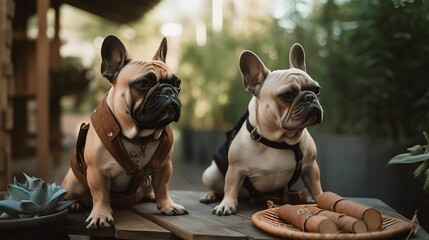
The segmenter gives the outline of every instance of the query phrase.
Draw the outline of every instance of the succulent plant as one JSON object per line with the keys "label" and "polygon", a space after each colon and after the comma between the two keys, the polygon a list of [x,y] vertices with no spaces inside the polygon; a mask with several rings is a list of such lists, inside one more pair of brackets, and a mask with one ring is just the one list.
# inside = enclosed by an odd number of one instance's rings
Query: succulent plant
{"label": "succulent plant", "polygon": [[24,184],[19,183],[16,179],[16,176],[13,180],[13,183],[8,185],[7,189],[8,193],[6,194],[5,199],[0,201],[0,213],[3,212],[0,218],[8,218],[12,217],[17,218],[29,218],[37,216],[42,216],[62,211],[70,206],[74,201],[70,200],[62,201],[63,198],[67,191],[63,188],[54,183],[50,184],[46,183],[43,179],[28,176],[24,173],[26,180]]}

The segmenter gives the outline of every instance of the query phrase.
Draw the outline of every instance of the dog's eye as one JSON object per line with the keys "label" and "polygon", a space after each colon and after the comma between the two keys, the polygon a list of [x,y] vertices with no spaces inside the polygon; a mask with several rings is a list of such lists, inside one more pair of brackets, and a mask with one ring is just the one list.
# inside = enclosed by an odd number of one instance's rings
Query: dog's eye
{"label": "dog's eye", "polygon": [[317,87],[312,90],[317,96],[320,95],[320,87]]}
{"label": "dog's eye", "polygon": [[282,94],[281,93],[280,98],[285,101],[290,101],[294,99],[295,98],[295,94],[292,92],[286,92]]}
{"label": "dog's eye", "polygon": [[181,80],[177,79],[174,84],[174,87],[178,89],[180,89],[181,85]]}
{"label": "dog's eye", "polygon": [[144,80],[141,80],[135,83],[135,85],[137,88],[144,89],[150,88],[151,86],[150,82],[148,80],[142,79]]}

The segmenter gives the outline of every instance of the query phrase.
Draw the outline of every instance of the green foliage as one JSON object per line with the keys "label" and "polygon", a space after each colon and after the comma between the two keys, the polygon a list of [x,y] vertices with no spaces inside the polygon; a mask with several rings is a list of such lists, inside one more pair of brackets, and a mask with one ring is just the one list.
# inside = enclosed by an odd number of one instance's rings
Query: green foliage
{"label": "green foliage", "polygon": [[410,152],[406,153],[400,154],[392,158],[388,163],[388,165],[397,164],[410,164],[422,162],[416,169],[413,174],[417,178],[421,177],[425,179],[423,187],[424,190],[429,190],[429,137],[427,133],[423,132],[425,138],[428,145],[420,146],[422,145],[416,145],[407,149]]}
{"label": "green foliage", "polygon": [[[182,117],[180,122],[187,126],[195,128],[214,127],[221,125],[225,120],[223,113],[223,108],[228,101],[230,101],[228,93],[231,81],[239,80],[238,76],[236,59],[238,52],[235,48],[237,44],[234,39],[227,34],[222,34],[210,32],[208,44],[203,48],[194,44],[186,46],[182,59],[178,74],[183,79],[182,86],[181,98],[184,105]],[[241,100],[241,95],[234,95]]]}
{"label": "green foliage", "polygon": [[17,218],[29,218],[37,216],[42,216],[62,211],[70,206],[75,201],[62,201],[63,198],[67,191],[54,183],[50,184],[46,183],[42,179],[28,176],[24,173],[26,180],[24,184],[18,183],[15,177],[13,184],[8,185],[7,189],[8,193],[5,200],[0,200],[0,213],[3,213],[0,218],[8,218],[11,216]]}
{"label": "green foliage", "polygon": [[364,1],[354,0],[341,5],[336,5],[333,1],[329,1],[324,7],[325,18],[329,18],[325,25],[326,29],[332,29],[333,33],[328,44],[330,55],[327,63],[328,73],[332,82],[337,91],[334,97],[339,100],[335,107],[338,111],[334,112],[339,116],[332,119],[339,128],[334,131],[404,139],[415,135],[429,127],[429,81],[423,79],[429,66],[429,47],[427,43],[429,36],[429,1]]}

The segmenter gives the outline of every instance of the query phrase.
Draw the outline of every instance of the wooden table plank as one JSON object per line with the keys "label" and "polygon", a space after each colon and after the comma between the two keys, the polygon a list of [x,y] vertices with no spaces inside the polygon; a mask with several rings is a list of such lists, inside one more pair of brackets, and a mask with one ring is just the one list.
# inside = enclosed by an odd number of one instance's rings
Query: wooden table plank
{"label": "wooden table plank", "polygon": [[183,239],[247,239],[246,236],[237,232],[224,227],[220,224],[214,223],[196,215],[190,214],[191,215],[171,216],[166,216],[153,209],[154,204],[140,204],[142,205],[135,206],[134,210],[156,223],[172,232],[174,235],[179,237]]}
{"label": "wooden table plank", "polygon": [[[199,203],[199,198],[207,193],[204,192],[180,192],[172,191],[171,194],[172,197],[178,197],[182,198],[199,205],[201,207],[196,209],[202,210],[197,214],[202,214],[206,217],[214,221],[219,222],[223,224],[228,228],[241,233],[245,235],[250,239],[279,239],[274,236],[267,233],[259,229],[252,223],[251,219],[252,215],[258,211],[263,210],[267,208],[266,204],[261,201],[252,202],[247,200],[239,201],[238,211],[235,215],[227,216],[221,216],[213,215],[212,212],[214,207],[219,204],[219,202],[206,205],[206,204]],[[238,217],[239,221],[236,220]]]}
{"label": "wooden table plank", "polygon": [[[187,194],[190,198],[189,200],[193,199],[200,206],[204,206],[209,207],[209,211],[205,210],[202,214],[207,214],[215,221],[221,221],[227,228],[232,229],[245,235],[250,239],[280,239],[263,231],[259,229],[253,224],[251,219],[253,214],[259,211],[267,209],[267,203],[261,201],[251,202],[247,200],[239,201],[238,206],[238,210],[236,214],[231,216],[221,216],[213,215],[212,212],[214,207],[219,204],[219,202],[208,204],[208,205],[200,203],[199,202],[200,197],[207,193],[205,192],[187,192]],[[240,221],[234,220],[235,217],[239,217]],[[232,217],[234,218],[228,219]]]}
{"label": "wooden table plank", "polygon": [[87,217],[88,216],[83,213],[70,213],[67,218],[66,223],[66,230],[68,234],[77,235],[81,235],[99,237],[114,237],[114,229],[112,228],[105,228],[97,230],[90,230],[85,228],[84,224]]}
{"label": "wooden table plank", "polygon": [[172,237],[171,233],[167,230],[145,218],[127,209],[116,208],[114,209],[115,231],[115,237],[121,239],[138,239],[142,240],[147,239],[169,239]]}
{"label": "wooden table plank", "polygon": [[189,215],[181,216],[164,216],[155,208],[155,204],[147,203],[143,203],[133,207],[133,210],[169,230],[176,235],[184,239],[216,239],[220,238],[225,239],[273,239],[274,237],[265,233],[254,226],[251,222],[250,217],[243,217],[238,215],[224,216],[218,216],[212,214],[213,207],[212,206],[199,203],[199,198],[203,193],[199,192],[181,191],[170,191],[170,196],[177,202],[185,206],[189,212]]}
{"label": "wooden table plank", "polygon": [[133,211],[147,218],[170,231],[177,236],[184,239],[247,239],[247,236],[236,231],[226,227],[228,224],[235,223],[234,221],[242,221],[243,219],[232,215],[229,222],[221,221],[215,221],[209,218],[213,218],[210,211],[211,207],[200,203],[191,196],[189,197],[190,192],[182,191],[171,191],[170,194],[173,200],[185,206],[189,213],[189,215],[172,216],[166,216],[160,213],[156,208],[156,203],[142,203],[132,207]]}
{"label": "wooden table plank", "polygon": [[66,230],[68,234],[77,235],[82,235],[94,237],[113,237],[121,239],[171,239],[172,235],[169,231],[165,229],[145,218],[129,210],[122,208],[114,208],[114,212],[113,214],[115,222],[115,226],[113,227],[105,228],[97,230],[89,230],[85,228],[84,223],[89,213],[87,209],[81,213],[72,213],[68,215],[66,226]]}

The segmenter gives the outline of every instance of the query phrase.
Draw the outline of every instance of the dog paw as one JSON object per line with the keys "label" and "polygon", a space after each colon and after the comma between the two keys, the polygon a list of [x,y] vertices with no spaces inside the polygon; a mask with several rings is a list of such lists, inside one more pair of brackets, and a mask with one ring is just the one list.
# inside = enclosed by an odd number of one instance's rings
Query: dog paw
{"label": "dog paw", "polygon": [[211,192],[208,193],[200,198],[199,200],[200,202],[205,204],[212,203],[217,201],[217,197],[215,193]]}
{"label": "dog paw", "polygon": [[88,217],[85,222],[85,227],[88,229],[99,229],[107,227],[113,227],[114,223],[114,222],[111,210],[98,211],[94,209],[93,209]]}
{"label": "dog paw", "polygon": [[223,200],[219,205],[214,208],[212,214],[215,215],[222,216],[222,215],[226,216],[231,215],[236,213],[237,207],[237,203],[232,201],[230,202]]}
{"label": "dog paw", "polygon": [[169,204],[159,207],[158,205],[158,208],[163,214],[168,215],[187,215],[188,213],[188,212],[182,205],[171,202],[173,203]]}

